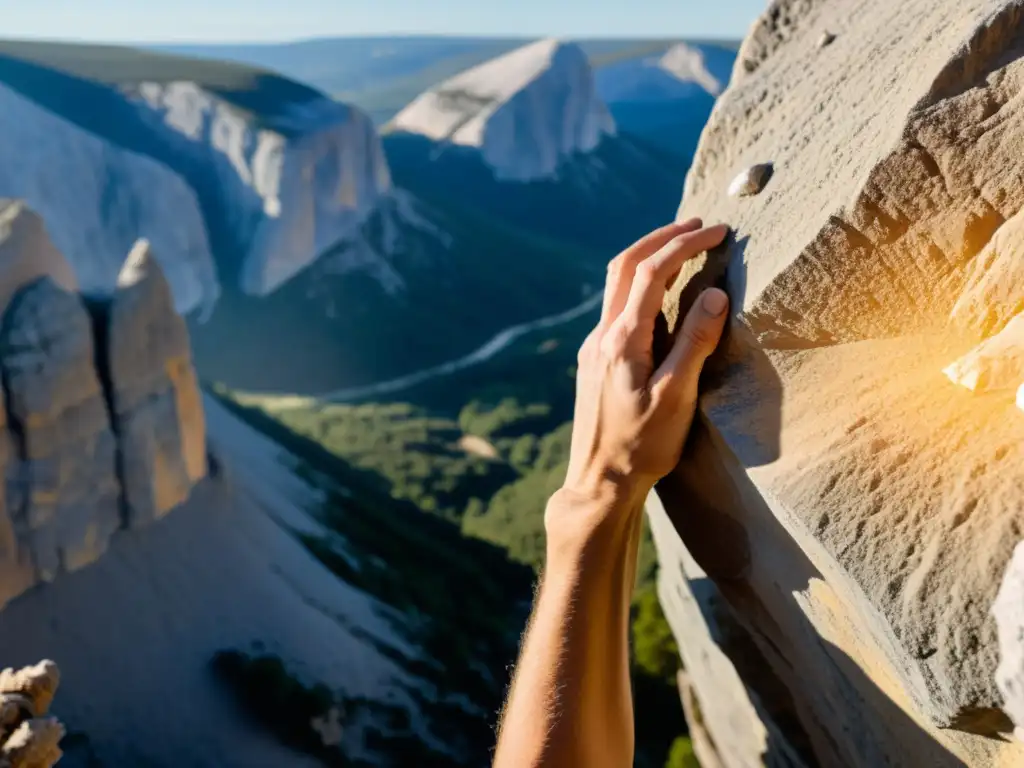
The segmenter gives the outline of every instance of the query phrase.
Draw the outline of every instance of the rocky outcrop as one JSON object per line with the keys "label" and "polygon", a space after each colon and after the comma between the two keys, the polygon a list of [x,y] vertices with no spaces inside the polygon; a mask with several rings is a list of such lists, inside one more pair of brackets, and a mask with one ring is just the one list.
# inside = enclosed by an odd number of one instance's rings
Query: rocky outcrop
{"label": "rocky outcrop", "polygon": [[[991,607],[1013,547],[1024,529],[1024,420],[1014,404],[1019,351],[1016,231],[1024,201],[1024,125],[1018,97],[1024,78],[1024,11],[1008,0],[841,3],[779,0],[771,5],[743,45],[732,82],[715,107],[687,181],[679,216],[731,223],[735,232],[726,245],[689,266],[664,305],[670,330],[699,287],[719,281],[730,293],[734,313],[727,340],[709,375],[687,461],[658,490],[663,505],[650,508],[663,565],[661,591],[670,615],[680,611],[668,598],[707,576],[778,684],[768,684],[699,623],[673,619],[685,662],[712,643],[729,659],[750,701],[785,703],[791,717],[781,731],[790,744],[805,735],[807,763],[829,765],[1009,765],[1024,761],[1024,745],[1003,737],[1012,727],[996,684],[998,645]],[[726,766],[769,763],[782,752],[755,744],[736,754],[740,694],[723,701],[711,677],[692,674],[694,692],[708,715],[703,723]],[[773,173],[756,195],[729,197],[726,189],[743,169],[770,162]],[[975,388],[954,386],[943,371]]]}
{"label": "rocky outcrop", "polygon": [[6,479],[0,507],[0,606],[37,583],[52,581],[61,572],[77,570],[101,558],[116,531],[154,518],[187,499],[192,486],[205,474],[205,439],[199,394],[188,351],[188,338],[182,318],[175,310],[169,289],[147,248],[136,249],[108,310],[92,299],[89,309],[74,288],[70,268],[49,240],[37,216],[18,202],[0,208],[6,236],[0,242],[0,293],[9,300],[3,308],[0,332],[0,373],[2,377],[3,419],[0,423],[0,470]]}
{"label": "rocky outcrop", "polygon": [[395,117],[389,125],[393,130],[424,136],[443,145],[453,145],[477,150],[498,179],[521,182],[557,177],[559,168],[571,155],[588,153],[598,146],[604,136],[615,134],[615,123],[595,89],[593,73],[584,52],[578,45],[543,39],[466,71],[424,93]]}
{"label": "rocky outcrop", "polygon": [[161,517],[188,498],[194,484],[206,474],[206,451],[203,415],[198,384],[192,364],[188,330],[182,317],[175,312],[170,290],[148,243],[141,240],[130,254],[119,279],[118,288],[106,313],[105,335],[112,424],[119,441],[119,462],[128,525],[141,524]]}
{"label": "rocky outcrop", "polygon": [[119,489],[115,469],[116,447],[95,362],[96,358],[90,315],[79,297],[57,286],[49,277],[43,277],[19,291],[6,309],[0,339],[0,361],[11,431],[16,451],[8,497],[23,528],[22,543],[30,553],[36,580],[51,581],[60,571],[76,569],[96,560],[104,551],[111,536],[119,527]]}
{"label": "rocky outcrop", "polygon": [[36,665],[18,670],[8,668],[0,672],[0,768],[50,768],[62,758],[60,742],[65,734],[64,728],[56,718],[47,715],[60,681],[60,674],[55,662],[45,660]]}

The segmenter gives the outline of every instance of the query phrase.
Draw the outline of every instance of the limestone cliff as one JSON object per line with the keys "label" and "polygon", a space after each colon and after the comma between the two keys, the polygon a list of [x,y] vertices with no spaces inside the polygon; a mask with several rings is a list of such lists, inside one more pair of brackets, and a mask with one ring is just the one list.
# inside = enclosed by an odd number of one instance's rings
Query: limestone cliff
{"label": "limestone cliff", "polygon": [[143,82],[124,87],[127,94],[159,114],[166,127],[188,140],[177,148],[183,155],[204,156],[217,179],[233,235],[244,253],[239,277],[241,290],[252,295],[267,295],[332,247],[352,236],[391,188],[389,172],[374,125],[364,112],[324,97],[309,98],[268,124],[194,82],[176,81],[167,83]]}
{"label": "limestone cliff", "polygon": [[[670,330],[698,287],[721,281],[734,305],[729,335],[709,375],[687,466],[660,486],[650,510],[662,559],[661,590],[703,720],[723,765],[810,765],[1009,765],[1024,762],[1024,745],[1003,736],[1013,730],[996,683],[997,635],[990,611],[1007,561],[1024,528],[1024,421],[1013,400],[1021,377],[1019,260],[1014,236],[1024,204],[1024,129],[1019,97],[1024,79],[1024,14],[1019,3],[999,0],[840,3],[826,0],[776,0],[755,25],[741,49],[731,84],[715,106],[687,180],[679,216],[729,222],[735,230],[727,245],[690,266],[664,305]],[[757,163],[767,166],[748,196],[727,195],[731,182]],[[761,721],[753,741],[734,732],[752,718]],[[704,661],[713,648],[716,667]]]}
{"label": "limestone cliff", "polygon": [[217,274],[196,194],[180,176],[161,163],[112,143],[44,108],[6,85],[0,76],[0,197],[23,198],[46,222],[55,247],[67,258],[84,292],[107,292],[113,287],[125,255],[138,238],[146,236],[169,256],[164,265],[182,312],[215,303],[220,290]]}
{"label": "limestone cliff", "polygon": [[268,294],[343,240],[357,238],[360,226],[391,190],[390,174],[375,129],[366,115],[305,86],[265,72],[217,62],[198,62],[123,48],[0,41],[0,196],[23,198],[46,219],[56,245],[72,265],[84,293],[100,295],[112,292],[126,254],[140,237],[149,240],[172,289],[177,311],[209,314],[225,285],[259,296]]}
{"label": "limestone cliff", "polygon": [[574,44],[546,39],[523,47],[460,74],[428,90],[396,116],[389,125],[393,130],[422,135],[443,145],[471,148],[479,152],[499,179],[522,182],[557,177],[560,166],[573,155],[588,153],[597,147],[604,136],[615,134],[615,123],[595,89],[593,73],[582,49]]}

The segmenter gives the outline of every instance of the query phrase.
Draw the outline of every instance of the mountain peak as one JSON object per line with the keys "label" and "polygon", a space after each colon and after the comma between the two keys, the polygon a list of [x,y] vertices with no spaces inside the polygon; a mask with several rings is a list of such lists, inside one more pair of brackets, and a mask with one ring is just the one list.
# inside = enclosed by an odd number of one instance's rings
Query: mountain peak
{"label": "mountain peak", "polygon": [[593,74],[584,51],[577,45],[547,38],[520,48],[464,72],[425,92],[395,117],[390,126],[395,130],[423,135],[435,141],[477,149],[501,180],[526,181],[557,176],[558,167],[569,155],[593,151],[605,135],[615,134],[615,122],[595,91]]}
{"label": "mountain peak", "polygon": [[700,48],[683,43],[678,43],[667,50],[657,63],[658,67],[684,82],[693,82],[699,85],[709,94],[718,97],[724,88],[724,82],[712,72],[708,65],[706,54]]}

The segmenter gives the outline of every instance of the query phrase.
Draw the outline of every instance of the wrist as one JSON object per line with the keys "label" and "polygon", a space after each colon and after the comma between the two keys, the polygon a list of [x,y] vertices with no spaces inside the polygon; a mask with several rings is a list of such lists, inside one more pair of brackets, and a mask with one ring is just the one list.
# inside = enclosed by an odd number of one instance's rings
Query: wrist
{"label": "wrist", "polygon": [[585,559],[603,561],[629,546],[629,533],[637,517],[641,515],[649,488],[634,483],[581,487],[570,484],[564,485],[550,497],[546,510],[545,522],[548,567],[580,567]]}

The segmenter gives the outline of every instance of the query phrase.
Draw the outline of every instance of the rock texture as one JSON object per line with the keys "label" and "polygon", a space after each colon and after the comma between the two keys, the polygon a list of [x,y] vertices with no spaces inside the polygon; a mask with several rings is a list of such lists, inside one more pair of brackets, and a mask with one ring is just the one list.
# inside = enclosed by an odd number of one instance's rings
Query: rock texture
{"label": "rock texture", "polygon": [[140,241],[130,254],[119,279],[118,289],[106,312],[106,342],[112,425],[118,438],[120,471],[128,524],[133,525],[157,519],[187,499],[194,484],[206,474],[206,446],[203,414],[198,384],[192,364],[188,330],[182,317],[175,311],[169,287],[147,241]]}
{"label": "rock texture", "polygon": [[11,430],[15,437],[16,455],[9,490],[38,581],[51,581],[60,571],[76,569],[96,560],[105,550],[108,540],[120,525],[118,509],[119,488],[115,468],[116,447],[95,362],[96,358],[90,315],[79,297],[60,288],[46,276],[22,289],[7,308],[0,333],[0,360]]}
{"label": "rock texture", "polygon": [[[716,105],[686,183],[680,217],[730,222],[735,232],[726,245],[689,266],[665,303],[670,331],[699,287],[718,281],[729,290],[734,311],[729,336],[709,374],[688,462],[658,489],[667,512],[651,506],[662,561],[662,595],[675,593],[707,574],[779,683],[775,688],[744,669],[740,658],[723,647],[751,699],[792,702],[784,735],[806,734],[808,763],[828,765],[1013,765],[1024,762],[1024,746],[1001,736],[1012,728],[994,679],[998,658],[995,623],[989,612],[1010,553],[1024,530],[1024,421],[1014,403],[1014,386],[979,395],[954,385],[941,372],[970,351],[979,382],[1011,362],[1022,295],[1010,280],[1019,267],[1014,236],[1024,202],[1024,117],[1019,96],[1024,80],[1024,8],[1007,0],[838,3],[825,0],[777,0],[744,41],[731,84]],[[726,766],[767,763],[777,750],[753,744],[738,755],[724,754],[722,745],[740,745],[733,702],[704,721]],[[732,198],[722,194],[737,173],[767,157],[775,165],[772,180],[757,197]],[[676,616],[674,623],[686,661],[716,637]],[[712,682],[692,676],[700,701],[716,697]],[[670,554],[681,545],[703,569]],[[816,43],[827,29],[837,36],[825,49]]]}
{"label": "rock texture", "polygon": [[437,142],[476,149],[501,180],[524,181],[557,177],[559,166],[574,154],[590,152],[598,146],[604,136],[615,134],[615,123],[595,88],[593,73],[582,49],[574,44],[547,39],[525,46],[467,71],[427,91],[396,116],[390,125],[394,130],[423,135]]}
{"label": "rock texture", "polygon": [[46,716],[60,681],[60,674],[55,662],[47,660],[19,670],[9,668],[0,672],[0,768],[50,768],[62,758],[60,742],[66,733],[57,718]]}
{"label": "rock texture", "polygon": [[1003,699],[1003,707],[1015,725],[1018,738],[1024,739],[1024,542],[1018,544],[1004,576],[993,609],[993,615],[998,627],[1000,661],[996,681]]}

